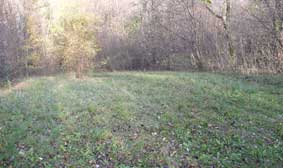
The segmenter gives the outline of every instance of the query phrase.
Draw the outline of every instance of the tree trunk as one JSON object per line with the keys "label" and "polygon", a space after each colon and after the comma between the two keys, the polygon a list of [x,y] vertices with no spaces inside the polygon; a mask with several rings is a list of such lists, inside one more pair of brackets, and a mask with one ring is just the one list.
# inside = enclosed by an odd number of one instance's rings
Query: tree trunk
{"label": "tree trunk", "polygon": [[216,18],[220,19],[222,23],[224,28],[224,32],[225,40],[227,44],[228,54],[229,58],[229,64],[234,68],[236,64],[237,60],[236,61],[236,56],[235,51],[236,51],[234,46],[233,41],[231,29],[231,0],[225,0],[225,12],[223,16],[219,15],[213,11],[210,7],[206,6],[206,7],[210,13],[216,17]]}
{"label": "tree trunk", "polygon": [[[203,71],[204,69],[204,65],[200,50],[199,49],[199,36],[196,20],[192,19],[192,26],[193,26],[192,28],[194,33],[194,37],[192,41],[193,43],[193,49],[194,53],[197,63],[196,63],[198,70]],[[192,0],[192,4],[191,4],[193,9],[192,16],[193,17],[195,17],[195,2],[196,1]]]}
{"label": "tree trunk", "polygon": [[81,77],[82,79],[82,61],[83,63],[82,58],[78,58],[78,60],[76,68],[76,78],[80,79]]}
{"label": "tree trunk", "polygon": [[[278,67],[279,65],[278,69],[278,73],[282,73],[283,71],[283,47],[281,44],[278,49],[279,51],[278,50],[278,54],[277,58],[278,57],[279,64]],[[282,41],[283,37],[283,32],[281,32],[280,35],[281,41],[280,39],[281,43],[282,45],[283,39]]]}
{"label": "tree trunk", "polygon": [[236,62],[235,50],[232,37],[231,28],[231,2],[230,0],[226,0],[225,3],[226,9],[224,19],[224,23],[225,37],[227,41],[228,51],[230,64],[233,68],[235,66]]}
{"label": "tree trunk", "polygon": [[276,10],[274,15],[273,18],[273,22],[275,41],[275,52],[276,64],[276,68],[279,74],[283,72],[283,4],[282,0],[275,0],[275,6]]}
{"label": "tree trunk", "polygon": [[76,74],[76,78],[80,79],[82,77],[81,66],[80,64],[77,65]]}

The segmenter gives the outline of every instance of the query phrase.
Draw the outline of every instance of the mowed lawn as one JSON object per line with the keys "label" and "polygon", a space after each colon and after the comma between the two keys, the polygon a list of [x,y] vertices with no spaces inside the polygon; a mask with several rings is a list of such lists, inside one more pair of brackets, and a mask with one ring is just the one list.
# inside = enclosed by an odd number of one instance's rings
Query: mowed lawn
{"label": "mowed lawn", "polygon": [[114,167],[120,168],[141,167],[183,168],[199,167],[283,167],[283,76],[247,76],[204,73],[160,72],[114,72],[112,73],[94,73],[81,80],[77,80],[71,75],[59,75],[52,77],[37,77],[24,80],[8,89],[1,89],[0,94],[0,167],[93,167],[97,168]]}

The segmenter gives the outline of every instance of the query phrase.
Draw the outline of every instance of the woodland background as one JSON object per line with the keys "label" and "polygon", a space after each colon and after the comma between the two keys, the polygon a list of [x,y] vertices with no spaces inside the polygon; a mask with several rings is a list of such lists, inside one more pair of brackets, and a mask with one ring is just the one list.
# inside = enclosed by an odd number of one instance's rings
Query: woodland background
{"label": "woodland background", "polygon": [[62,0],[0,0],[0,80],[5,80],[32,75],[46,75],[60,72],[75,71],[79,77],[86,70],[158,70],[185,71],[189,70],[252,73],[283,73],[283,0],[277,0],[154,0],[86,0],[82,1],[74,0],[70,1]]}

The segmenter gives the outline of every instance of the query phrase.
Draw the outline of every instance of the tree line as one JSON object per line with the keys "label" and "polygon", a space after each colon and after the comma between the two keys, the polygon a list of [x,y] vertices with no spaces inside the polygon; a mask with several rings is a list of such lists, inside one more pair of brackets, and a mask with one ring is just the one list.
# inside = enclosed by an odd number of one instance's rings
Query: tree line
{"label": "tree line", "polygon": [[0,0],[0,80],[6,80],[18,77],[39,74],[51,74],[59,72],[75,71],[78,77],[87,70],[190,70],[209,71],[228,71],[248,73],[283,73],[283,0],[118,0],[101,0],[93,1],[85,0],[81,1],[75,0],[68,1],[64,0],[55,1],[51,0]]}

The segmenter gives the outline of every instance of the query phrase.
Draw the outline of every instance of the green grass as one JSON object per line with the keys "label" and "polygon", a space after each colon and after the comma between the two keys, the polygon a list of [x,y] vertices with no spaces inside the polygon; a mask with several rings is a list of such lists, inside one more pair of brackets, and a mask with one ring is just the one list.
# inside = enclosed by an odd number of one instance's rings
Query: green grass
{"label": "green grass", "polygon": [[82,80],[77,80],[69,75],[60,75],[53,77],[39,77],[26,80],[9,89],[1,89],[0,94],[0,167],[99,167],[115,167],[119,168],[140,167],[255,167],[283,167],[283,76],[248,76],[205,73],[157,72],[116,72],[114,73],[95,73]]}

